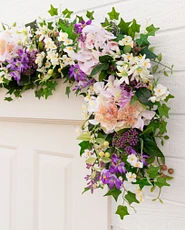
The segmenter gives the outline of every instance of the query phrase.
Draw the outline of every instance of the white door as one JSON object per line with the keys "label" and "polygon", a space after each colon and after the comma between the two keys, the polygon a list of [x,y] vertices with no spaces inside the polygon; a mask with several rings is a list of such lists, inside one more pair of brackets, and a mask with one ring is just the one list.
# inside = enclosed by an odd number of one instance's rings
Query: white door
{"label": "white door", "polygon": [[[60,93],[47,101],[40,101],[35,99],[31,93],[27,93],[22,99],[11,103],[0,101],[1,112],[0,123],[0,230],[88,230],[109,230],[108,215],[108,205],[107,198],[102,197],[104,191],[97,191],[94,195],[88,194],[81,195],[85,183],[84,178],[86,171],[84,161],[79,156],[78,142],[76,140],[77,134],[75,131],[75,125],[81,122],[74,119],[76,115],[77,119],[81,111],[77,111],[75,106],[81,103],[74,96],[70,100],[62,99]],[[61,111],[66,110],[66,114],[63,112],[58,116],[57,110],[61,105]],[[72,102],[65,105],[67,100]]]}

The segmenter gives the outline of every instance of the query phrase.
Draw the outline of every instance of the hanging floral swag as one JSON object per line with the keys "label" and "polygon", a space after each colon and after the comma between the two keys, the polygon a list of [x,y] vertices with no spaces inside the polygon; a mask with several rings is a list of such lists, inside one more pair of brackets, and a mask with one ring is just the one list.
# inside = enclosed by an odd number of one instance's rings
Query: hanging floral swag
{"label": "hanging floral swag", "polygon": [[145,28],[144,32],[140,32],[140,25],[135,21],[125,22],[113,8],[103,23],[99,24],[94,23],[93,12],[87,11],[85,18],[80,16],[72,16],[73,12],[66,9],[58,16],[58,10],[52,6],[48,12],[55,18],[51,21],[41,20],[32,22],[21,28],[14,25],[10,28],[4,25],[3,30],[0,34],[0,86],[8,90],[5,100],[11,101],[13,96],[20,97],[25,90],[35,89],[35,96],[39,98],[46,98],[52,94],[57,85],[57,79],[64,78],[64,83],[68,83],[66,89],[68,97],[72,89],[77,95],[83,95],[87,105],[82,107],[85,119],[80,131],[80,155],[85,157],[85,163],[89,173],[85,178],[87,185],[84,192],[89,190],[93,193],[94,189],[107,187],[108,191],[104,196],[112,196],[117,201],[119,196],[123,198],[123,203],[118,206],[116,213],[122,219],[129,214],[128,207],[133,208],[132,203],[142,203],[143,196],[142,191],[145,186],[150,186],[152,193],[157,187],[160,193],[154,200],[158,200],[162,203],[160,196],[162,187],[169,186],[168,180],[173,179],[169,174],[174,173],[171,168],[166,172],[165,158],[157,143],[159,139],[162,145],[169,138],[166,134],[168,113],[170,109],[167,105],[168,100],[173,97],[167,88],[159,83],[159,75],[163,74],[167,76],[172,73],[173,66],[169,67],[161,63],[162,54],[156,55],[150,47],[149,39],[160,28],[155,28],[153,24]]}

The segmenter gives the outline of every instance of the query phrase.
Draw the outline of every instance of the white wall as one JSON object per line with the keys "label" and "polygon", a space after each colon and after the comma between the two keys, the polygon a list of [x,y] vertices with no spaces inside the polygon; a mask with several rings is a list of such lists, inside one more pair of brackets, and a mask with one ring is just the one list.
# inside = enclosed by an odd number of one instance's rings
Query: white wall
{"label": "white wall", "polygon": [[[169,129],[170,141],[167,142],[164,148],[165,154],[167,157],[167,164],[175,169],[175,180],[171,182],[171,188],[164,189],[162,196],[164,201],[163,205],[151,201],[151,196],[146,192],[147,195],[143,204],[137,207],[138,212],[127,218],[122,222],[114,215],[112,215],[112,225],[114,230],[156,230],[185,230],[185,198],[184,194],[185,188],[185,104],[185,34],[185,0],[114,0],[80,0],[76,1],[64,0],[63,1],[57,0],[15,0],[1,0],[0,9],[0,22],[12,24],[16,21],[20,23],[28,22],[35,19],[39,16],[48,18],[47,11],[51,2],[55,6],[60,6],[69,8],[78,12],[87,9],[95,9],[98,20],[103,19],[104,15],[114,6],[121,13],[125,20],[129,20],[135,18],[144,24],[148,21],[161,28],[161,30],[153,41],[159,51],[164,53],[163,57],[166,64],[175,64],[174,76],[163,80],[169,87],[176,98],[171,104],[172,109],[168,129]],[[113,202],[113,213],[115,210],[115,205]]]}

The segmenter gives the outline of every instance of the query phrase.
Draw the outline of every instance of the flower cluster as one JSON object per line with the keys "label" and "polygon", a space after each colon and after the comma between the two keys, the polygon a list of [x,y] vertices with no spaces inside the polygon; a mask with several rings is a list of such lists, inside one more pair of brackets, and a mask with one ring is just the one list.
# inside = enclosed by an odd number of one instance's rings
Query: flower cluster
{"label": "flower cluster", "polygon": [[[30,23],[25,28],[12,27],[0,32],[0,86],[8,89],[9,96],[4,99],[11,101],[13,95],[18,97],[27,89],[34,88],[36,97],[49,97],[57,85],[57,79],[62,78],[67,85],[65,93],[69,96],[71,90],[84,96],[86,104],[82,107],[85,119],[80,132],[80,154],[84,156],[87,170],[90,172],[85,177],[87,184],[85,191],[89,190],[93,193],[95,189],[107,187],[108,191],[105,196],[113,196],[116,202],[121,193],[123,198],[123,205],[119,205],[116,212],[122,219],[128,214],[128,209],[133,202],[140,203],[143,199],[142,189],[146,186],[151,186],[151,192],[158,187],[160,195],[162,186],[170,186],[166,181],[173,178],[166,174],[165,158],[157,143],[158,138],[163,146],[164,140],[169,138],[166,134],[166,128],[169,109],[167,105],[168,100],[173,97],[166,86],[159,84],[159,75],[155,74],[157,70],[165,75],[169,75],[166,70],[172,71],[172,67],[161,65],[162,54],[157,55],[150,50],[150,38],[160,28],[155,28],[153,24],[145,28],[145,32],[141,31],[135,19],[130,22],[125,22],[114,9],[108,13],[109,17],[102,24],[95,24],[93,20],[93,12],[87,12],[86,19],[80,16],[72,17],[73,12],[65,9],[60,16],[57,9],[52,6],[49,12],[52,16],[59,16],[55,20],[48,22],[44,20]],[[131,183],[136,190],[126,187]],[[174,171],[169,168],[169,174]],[[158,195],[157,200],[162,201]]]}

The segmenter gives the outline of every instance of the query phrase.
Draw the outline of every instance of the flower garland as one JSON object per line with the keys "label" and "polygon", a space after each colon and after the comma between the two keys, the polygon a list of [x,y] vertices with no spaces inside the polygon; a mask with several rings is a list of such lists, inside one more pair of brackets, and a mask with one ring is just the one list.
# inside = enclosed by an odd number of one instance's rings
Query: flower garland
{"label": "flower garland", "polygon": [[155,200],[162,202],[160,195],[162,186],[169,186],[167,181],[173,178],[169,174],[173,174],[173,169],[168,169],[168,175],[166,172],[165,158],[157,143],[158,138],[162,144],[169,138],[166,134],[167,121],[169,109],[167,105],[168,100],[173,97],[167,88],[159,83],[159,77],[156,73],[163,73],[166,77],[172,70],[173,66],[169,67],[161,63],[162,54],[156,55],[150,47],[150,38],[160,28],[155,28],[153,24],[145,28],[144,32],[141,32],[141,26],[135,21],[125,22],[113,8],[103,23],[96,25],[93,20],[93,12],[86,11],[86,19],[80,16],[72,16],[73,12],[66,9],[58,16],[58,10],[51,5],[49,12],[54,17],[53,21],[40,20],[32,22],[21,28],[15,25],[10,28],[4,26],[4,31],[0,32],[0,87],[8,89],[5,100],[11,101],[13,96],[20,97],[25,90],[34,89],[36,98],[51,96],[57,85],[57,79],[62,78],[67,85],[65,93],[69,96],[71,90],[78,94],[83,95],[86,103],[83,107],[85,121],[80,130],[80,155],[85,156],[85,163],[89,173],[85,178],[87,185],[84,191],[90,190],[93,194],[94,189],[107,187],[108,191],[104,196],[112,196],[117,201],[122,193],[123,204],[119,205],[116,212],[122,219],[129,214],[128,209],[133,202],[138,203],[142,202],[143,196],[142,191],[144,187],[150,186],[152,193],[157,187],[160,193]]}

